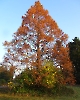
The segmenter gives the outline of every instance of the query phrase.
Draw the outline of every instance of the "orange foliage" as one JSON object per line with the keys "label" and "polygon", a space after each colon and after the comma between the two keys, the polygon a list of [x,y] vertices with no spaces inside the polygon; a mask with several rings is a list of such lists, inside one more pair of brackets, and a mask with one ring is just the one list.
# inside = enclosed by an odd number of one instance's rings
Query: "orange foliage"
{"label": "orange foliage", "polygon": [[[54,62],[56,66],[62,68],[63,73],[65,77],[64,78],[64,83],[68,82],[69,83],[74,83],[73,71],[71,62],[69,58],[69,50],[67,44],[68,35],[62,32],[62,30],[60,30],[56,22],[52,19],[47,10],[44,9],[42,5],[41,5],[39,1],[37,1],[34,6],[31,6],[31,7],[22,18],[23,20],[21,25],[17,31],[14,35],[14,39],[8,44],[8,42],[6,42],[5,41],[4,46],[7,46],[8,50],[8,53],[6,57],[10,60],[6,60],[6,62],[10,63],[14,62],[18,62],[20,67],[20,64],[24,66],[25,64],[27,68],[28,67],[35,68],[39,69],[43,64],[43,61],[46,60],[50,60]],[[38,79],[35,80],[38,81]],[[11,55],[13,54],[14,56]]]}

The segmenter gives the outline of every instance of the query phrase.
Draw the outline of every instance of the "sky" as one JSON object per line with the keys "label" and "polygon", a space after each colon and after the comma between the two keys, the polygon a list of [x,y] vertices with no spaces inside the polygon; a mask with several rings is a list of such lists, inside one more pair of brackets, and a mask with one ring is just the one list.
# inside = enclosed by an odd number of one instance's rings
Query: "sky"
{"label": "sky", "polygon": [[[39,0],[43,6],[43,7],[49,11],[49,15],[56,21],[60,29],[69,36],[68,41],[72,41],[73,38],[74,40],[74,37],[79,37],[80,39],[80,29],[79,31],[80,27],[80,0]],[[20,26],[22,22],[22,18],[21,18],[32,5],[34,5],[34,4],[36,0],[0,0],[0,62],[1,62],[5,53],[5,49],[3,45],[4,40],[5,41],[9,41],[12,40],[13,36],[12,38],[13,33],[17,31],[17,30]]]}

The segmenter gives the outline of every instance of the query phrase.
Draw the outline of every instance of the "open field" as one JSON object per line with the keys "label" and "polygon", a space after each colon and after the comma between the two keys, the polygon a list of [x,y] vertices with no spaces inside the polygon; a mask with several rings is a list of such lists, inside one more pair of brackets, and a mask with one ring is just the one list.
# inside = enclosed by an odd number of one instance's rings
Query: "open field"
{"label": "open field", "polygon": [[64,93],[62,96],[56,96],[46,97],[48,96],[40,97],[31,97],[27,95],[19,96],[21,95],[14,95],[10,94],[12,95],[8,94],[0,94],[0,100],[80,100],[80,86],[72,86],[71,88],[75,89],[74,90],[74,94],[69,96],[69,95],[66,94],[64,97]]}

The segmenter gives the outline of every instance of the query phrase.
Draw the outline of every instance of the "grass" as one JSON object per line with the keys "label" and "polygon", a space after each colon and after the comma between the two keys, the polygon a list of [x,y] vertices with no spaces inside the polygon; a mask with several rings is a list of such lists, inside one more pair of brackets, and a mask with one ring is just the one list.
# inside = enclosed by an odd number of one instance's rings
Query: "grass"
{"label": "grass", "polygon": [[[61,94],[56,96],[54,95],[54,96],[47,96],[47,95],[44,95],[44,96],[30,96],[26,94],[25,95],[16,94],[16,95],[12,94],[11,95],[10,94],[0,94],[0,100],[80,100],[80,86],[68,86],[68,87],[70,90],[68,90],[67,88],[64,89],[64,91],[62,91]],[[70,94],[71,93],[71,89],[70,88],[72,88],[74,90],[74,93],[73,94]],[[66,94],[65,91],[66,91]],[[67,89],[67,90],[66,89]],[[70,94],[70,95],[69,95]]]}

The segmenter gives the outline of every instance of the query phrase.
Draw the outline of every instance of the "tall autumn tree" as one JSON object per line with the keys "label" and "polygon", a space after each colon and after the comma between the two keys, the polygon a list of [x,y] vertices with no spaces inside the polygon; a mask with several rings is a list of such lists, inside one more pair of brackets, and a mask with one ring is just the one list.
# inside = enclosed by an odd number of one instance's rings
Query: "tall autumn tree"
{"label": "tall autumn tree", "polygon": [[15,32],[13,36],[14,36],[13,40],[10,42],[6,41],[5,40],[4,45],[6,48],[7,52],[4,57],[4,65],[7,64],[9,66],[14,65],[12,66],[16,66],[16,68],[20,68],[20,66],[24,66],[30,68],[30,70],[33,69],[35,69],[33,76],[36,74],[36,79],[39,78],[39,73],[40,69],[43,65],[44,64],[44,60],[49,60],[53,62],[54,62],[55,66],[60,68],[62,70],[64,77],[64,83],[68,82],[69,83],[75,82],[74,81],[72,65],[70,61],[68,53],[69,49],[67,43],[68,35],[63,32],[59,28],[56,22],[52,19],[47,10],[44,9],[42,5],[41,5],[39,1],[35,2],[35,5],[31,6],[31,7],[22,18],[22,23],[20,27],[18,28],[17,32]]}

